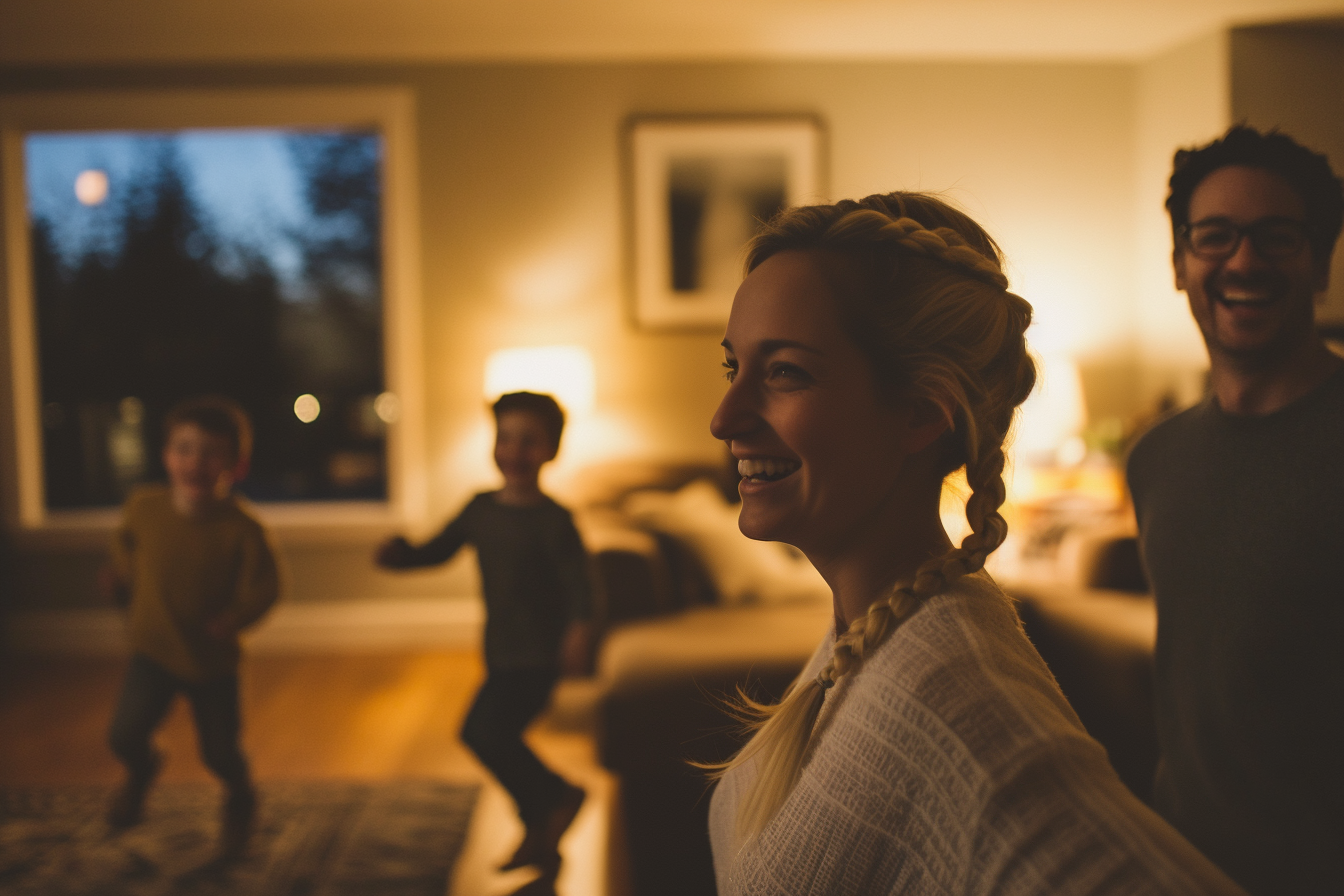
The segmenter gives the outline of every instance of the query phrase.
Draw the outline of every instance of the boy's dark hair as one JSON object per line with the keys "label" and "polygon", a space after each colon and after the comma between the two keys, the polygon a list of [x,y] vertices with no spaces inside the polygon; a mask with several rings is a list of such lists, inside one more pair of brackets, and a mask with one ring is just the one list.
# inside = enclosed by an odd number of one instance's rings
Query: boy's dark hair
{"label": "boy's dark hair", "polygon": [[565,414],[556,400],[550,395],[523,391],[503,395],[492,404],[492,411],[497,422],[503,413],[522,411],[533,414],[541,421],[551,439],[553,445],[558,449],[565,422]]}
{"label": "boy's dark hair", "polygon": [[224,439],[230,445],[236,462],[247,462],[252,452],[253,434],[250,419],[242,407],[233,399],[220,395],[204,395],[186,399],[175,404],[166,414],[163,423],[165,443],[175,427],[186,424],[192,424],[210,434]]}
{"label": "boy's dark hair", "polygon": [[1246,125],[1234,125],[1221,137],[1202,147],[1178,150],[1175,155],[1166,207],[1170,216],[1174,235],[1189,222],[1189,207],[1194,190],[1210,173],[1227,166],[1240,165],[1263,169],[1282,176],[1295,190],[1303,202],[1313,261],[1320,265],[1328,264],[1344,218],[1344,187],[1334,174],[1325,155],[1313,152],[1277,130],[1262,133]]}

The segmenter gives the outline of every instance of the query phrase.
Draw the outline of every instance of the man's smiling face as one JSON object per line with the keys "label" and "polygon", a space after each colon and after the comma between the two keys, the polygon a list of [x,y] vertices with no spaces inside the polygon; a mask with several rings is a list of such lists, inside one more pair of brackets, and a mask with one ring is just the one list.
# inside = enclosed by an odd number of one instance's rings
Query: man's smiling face
{"label": "man's smiling face", "polygon": [[[1177,287],[1187,292],[1190,308],[1210,352],[1234,363],[1271,362],[1288,354],[1312,333],[1314,295],[1326,288],[1326,266],[1315,259],[1309,245],[1290,258],[1266,259],[1256,250],[1250,238],[1243,236],[1231,255],[1217,260],[1196,255],[1182,239],[1174,254]],[[1241,227],[1269,218],[1304,221],[1303,199],[1283,177],[1264,169],[1235,165],[1217,169],[1202,180],[1191,195],[1188,220],[1193,224],[1216,221]]]}

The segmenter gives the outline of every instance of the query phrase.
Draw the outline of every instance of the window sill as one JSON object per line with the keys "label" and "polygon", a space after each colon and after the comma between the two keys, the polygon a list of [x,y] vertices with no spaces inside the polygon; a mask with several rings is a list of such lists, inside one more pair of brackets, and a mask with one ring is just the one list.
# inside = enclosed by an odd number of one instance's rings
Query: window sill
{"label": "window sill", "polygon": [[[287,504],[250,504],[250,508],[266,527],[273,539],[282,546],[295,545],[368,544],[408,525],[403,515],[387,502],[310,502]],[[14,545],[21,550],[72,550],[104,546],[109,535],[119,522],[120,510],[116,508],[48,512],[40,522],[11,531]]]}

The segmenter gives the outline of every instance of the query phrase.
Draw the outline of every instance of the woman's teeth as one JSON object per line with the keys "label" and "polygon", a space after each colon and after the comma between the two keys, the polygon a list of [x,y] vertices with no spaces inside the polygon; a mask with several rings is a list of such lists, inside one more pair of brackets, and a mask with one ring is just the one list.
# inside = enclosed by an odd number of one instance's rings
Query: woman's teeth
{"label": "woman's teeth", "polygon": [[745,478],[773,481],[784,477],[795,471],[799,466],[798,462],[777,458],[757,458],[755,459],[740,459],[737,464],[738,474]]}

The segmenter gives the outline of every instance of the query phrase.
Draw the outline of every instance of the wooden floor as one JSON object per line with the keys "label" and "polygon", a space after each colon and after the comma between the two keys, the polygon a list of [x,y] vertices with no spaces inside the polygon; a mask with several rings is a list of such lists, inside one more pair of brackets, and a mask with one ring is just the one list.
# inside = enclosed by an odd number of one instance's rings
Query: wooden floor
{"label": "wooden floor", "polygon": [[[522,833],[509,799],[458,740],[457,731],[484,671],[475,651],[418,651],[370,654],[250,656],[245,662],[242,679],[245,748],[258,782],[300,779],[383,780],[414,777],[481,784],[483,789],[448,896],[501,896],[525,886],[533,875],[526,870],[500,875],[492,869],[510,854]],[[121,681],[123,663],[112,658],[11,658],[0,663],[0,786],[76,783],[112,784],[120,780],[122,770],[106,746],[106,730]],[[527,735],[543,760],[590,794],[561,848],[565,859],[556,889],[559,896],[604,896],[622,891],[620,864],[607,854],[613,790],[611,779],[596,764],[590,730],[591,688],[581,681],[560,686],[551,710]],[[167,760],[161,778],[171,781],[212,780],[198,756],[188,708],[179,700],[158,736]]]}

